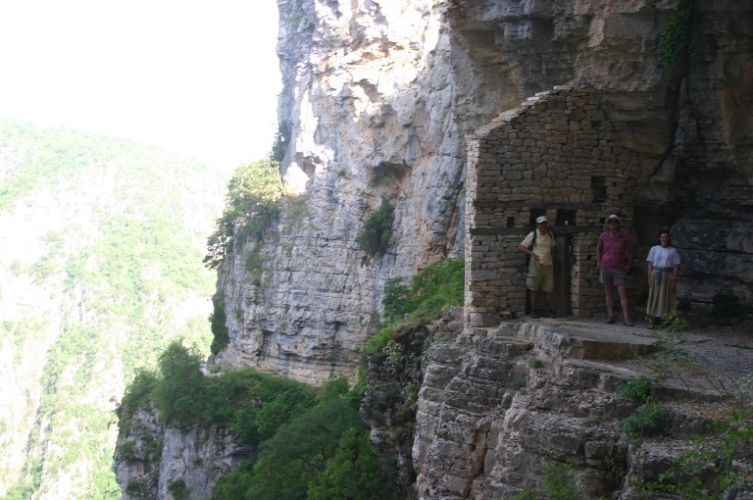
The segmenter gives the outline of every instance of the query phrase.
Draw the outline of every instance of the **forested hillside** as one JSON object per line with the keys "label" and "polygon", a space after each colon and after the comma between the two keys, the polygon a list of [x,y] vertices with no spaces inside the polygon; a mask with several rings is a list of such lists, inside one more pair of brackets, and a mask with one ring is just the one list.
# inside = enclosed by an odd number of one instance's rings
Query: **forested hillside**
{"label": "forested hillside", "polygon": [[114,409],[137,369],[156,365],[156,358],[174,338],[208,353],[210,337],[208,320],[214,288],[214,275],[202,265],[206,241],[220,209],[226,179],[216,171],[149,146],[78,131],[43,129],[26,124],[0,121],[0,400],[4,401],[0,419],[0,498],[115,498],[121,495],[111,468],[116,433]]}

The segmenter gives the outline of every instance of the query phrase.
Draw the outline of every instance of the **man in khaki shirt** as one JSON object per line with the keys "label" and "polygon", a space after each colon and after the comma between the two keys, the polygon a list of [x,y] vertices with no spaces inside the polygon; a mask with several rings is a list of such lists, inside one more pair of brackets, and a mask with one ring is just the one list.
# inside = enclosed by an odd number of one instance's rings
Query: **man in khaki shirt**
{"label": "man in khaki shirt", "polygon": [[519,250],[531,256],[526,283],[530,294],[531,308],[531,314],[534,318],[539,316],[537,309],[537,293],[540,289],[545,292],[546,305],[549,316],[555,317],[554,300],[554,278],[553,267],[555,247],[554,235],[548,230],[548,221],[546,216],[539,216],[536,220],[536,229],[527,235],[520,245]]}

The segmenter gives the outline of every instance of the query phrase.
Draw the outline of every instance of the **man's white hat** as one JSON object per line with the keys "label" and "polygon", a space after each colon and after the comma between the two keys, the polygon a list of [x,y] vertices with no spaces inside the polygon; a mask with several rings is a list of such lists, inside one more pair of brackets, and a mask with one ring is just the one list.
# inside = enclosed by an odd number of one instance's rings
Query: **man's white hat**
{"label": "man's white hat", "polygon": [[546,216],[539,216],[538,218],[537,216],[536,223],[539,224],[543,223],[548,222],[548,221]]}

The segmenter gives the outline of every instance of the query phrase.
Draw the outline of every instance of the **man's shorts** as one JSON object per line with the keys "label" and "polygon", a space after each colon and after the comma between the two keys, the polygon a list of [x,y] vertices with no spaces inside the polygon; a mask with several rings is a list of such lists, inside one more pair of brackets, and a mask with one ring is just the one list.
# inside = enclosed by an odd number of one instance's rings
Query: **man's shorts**
{"label": "man's shorts", "polygon": [[541,265],[532,259],[530,262],[526,282],[527,289],[538,291],[551,292],[554,290],[554,280],[553,265]]}
{"label": "man's shorts", "polygon": [[599,276],[599,283],[607,285],[622,286],[626,285],[626,275],[625,271],[611,270],[601,268]]}

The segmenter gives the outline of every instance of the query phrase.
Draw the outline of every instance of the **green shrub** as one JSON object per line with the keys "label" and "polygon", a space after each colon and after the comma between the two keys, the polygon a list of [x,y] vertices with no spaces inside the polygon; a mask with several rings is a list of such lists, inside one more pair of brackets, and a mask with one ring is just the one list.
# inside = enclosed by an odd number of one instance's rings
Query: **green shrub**
{"label": "green shrub", "polygon": [[535,358],[531,360],[530,364],[531,368],[536,369],[540,369],[544,367],[544,365],[543,361],[538,358]]}
{"label": "green shrub", "polygon": [[210,268],[216,268],[223,260],[228,250],[236,243],[244,243],[250,237],[259,238],[274,216],[279,213],[279,201],[282,196],[282,189],[280,181],[277,162],[267,159],[249,163],[238,168],[229,182],[226,203],[222,216],[218,219],[215,231],[209,238],[207,244],[208,250],[203,262]]}
{"label": "green shrub", "polygon": [[663,433],[666,429],[668,409],[665,405],[653,402],[648,402],[638,407],[635,412],[631,415],[623,422],[622,431],[630,437],[648,437],[657,435]]}
{"label": "green shrub", "polygon": [[[318,404],[281,427],[275,435],[261,445],[261,450],[253,468],[252,486],[247,493],[247,497],[259,500],[278,500],[306,498],[310,485],[320,485],[320,491],[347,489],[351,486],[339,482],[364,475],[357,470],[358,464],[348,464],[346,460],[337,458],[344,437],[353,432],[359,435],[368,433],[368,427],[360,418],[357,410],[351,407],[343,394],[338,394],[337,384],[328,391],[323,391]],[[337,462],[329,466],[331,471],[323,478],[331,460]],[[372,475],[372,481],[379,481],[379,476]],[[344,471],[338,470],[343,466],[348,468]],[[368,460],[363,466],[370,467]]]}
{"label": "green shrub", "polygon": [[660,475],[658,481],[647,482],[639,485],[642,491],[651,492],[660,491],[670,493],[684,499],[701,499],[706,498],[717,499],[726,498],[730,492],[753,491],[749,479],[753,473],[749,460],[751,445],[753,441],[753,405],[747,403],[742,406],[734,409],[728,417],[715,425],[717,433],[712,437],[697,439],[692,449],[679,455],[675,460],[672,467]]}
{"label": "green shrub", "polygon": [[262,253],[258,245],[251,250],[246,257],[245,267],[247,272],[247,280],[257,286],[261,286],[261,281],[264,270],[265,263],[270,260],[269,256]]}
{"label": "green shrub", "polygon": [[308,500],[317,500],[348,499],[357,500],[387,499],[393,497],[393,492],[389,485],[389,481],[384,473],[383,466],[376,456],[369,441],[368,430],[363,428],[349,427],[340,438],[335,455],[327,461],[323,472],[315,477],[308,487]]}
{"label": "green shrub", "polygon": [[381,206],[378,210],[370,215],[357,235],[356,240],[363,249],[370,255],[383,255],[386,251],[392,236],[391,228],[394,215],[394,208],[389,202],[388,198],[382,198]]}
{"label": "green shrub", "polygon": [[211,500],[216,500],[243,499],[247,498],[246,494],[253,485],[253,476],[251,470],[252,462],[247,461],[239,468],[221,477],[212,491]]}
{"label": "green shrub", "polygon": [[381,326],[375,335],[367,341],[363,351],[363,355],[370,356],[382,352],[384,348],[392,339],[393,333],[393,324],[386,324]]}
{"label": "green shrub", "polygon": [[224,349],[229,344],[229,332],[226,324],[227,320],[225,309],[224,293],[218,292],[212,297],[213,307],[214,309],[209,318],[213,339],[210,348],[211,353],[216,355]]}
{"label": "green shrub", "polygon": [[127,387],[125,391],[122,399],[116,410],[121,430],[123,430],[123,426],[128,425],[133,415],[137,408],[148,408],[150,400],[153,399],[153,391],[158,379],[156,372],[146,370],[137,371],[133,380]]}
{"label": "green shrub", "polygon": [[574,480],[570,475],[573,465],[566,465],[558,462],[554,462],[545,467],[544,474],[544,486],[547,497],[553,500],[579,500],[584,497],[580,493]]}
{"label": "green shrub", "polygon": [[135,456],[135,450],[136,442],[132,440],[123,443],[118,446],[118,452],[121,459],[126,460],[132,460]]}
{"label": "green shrub", "polygon": [[679,60],[679,56],[691,46],[691,25],[694,0],[676,0],[674,4],[667,29],[660,31],[660,51],[663,65],[671,65],[675,63]]}
{"label": "green shrub", "polygon": [[383,304],[385,320],[381,325],[375,336],[370,339],[362,353],[367,356],[383,352],[393,338],[395,330],[408,323],[415,324],[439,314],[451,307],[462,305],[464,300],[464,278],[465,266],[463,258],[449,258],[429,265],[412,278],[410,286],[402,285],[402,278],[395,278],[388,280]]}
{"label": "green shrub", "polygon": [[554,462],[547,465],[544,469],[543,482],[544,492],[540,492],[535,490],[525,490],[514,496],[514,500],[536,500],[543,498],[554,500],[579,500],[584,497],[579,491],[577,486],[571,475],[574,465]]}
{"label": "green shrub", "polygon": [[641,375],[628,378],[620,383],[617,392],[624,397],[632,399],[641,403],[645,403],[649,401],[657,388],[657,383],[645,375]]}
{"label": "green shrub", "polygon": [[173,424],[180,429],[184,429],[194,423],[197,415],[203,413],[202,405],[205,401],[206,391],[206,385],[201,370],[203,356],[195,346],[188,348],[183,347],[179,341],[173,341],[159,357],[159,369],[161,377],[159,383],[155,384],[154,394],[162,421]]}
{"label": "green shrub", "polygon": [[183,479],[179,479],[169,483],[167,486],[168,491],[171,493],[174,500],[188,500],[189,496],[190,490],[186,485]]}
{"label": "green shrub", "polygon": [[408,311],[412,309],[411,291],[410,287],[403,285],[403,277],[396,277],[388,280],[386,284],[386,291],[385,296],[382,302],[385,321],[389,322],[401,319]]}
{"label": "green shrub", "polygon": [[144,493],[144,487],[142,483],[137,480],[133,479],[129,481],[126,487],[126,493],[139,499]]}
{"label": "green shrub", "polygon": [[283,159],[288,147],[290,138],[290,126],[288,122],[282,121],[279,125],[274,140],[273,145],[269,154],[269,158],[273,161],[278,162],[282,162]]}
{"label": "green shrub", "polygon": [[464,300],[464,287],[465,267],[464,258],[449,258],[429,265],[412,278],[410,288],[402,285],[399,278],[388,281],[383,305],[387,322],[403,320],[407,316],[417,319],[432,317],[446,310],[450,307],[462,305]]}
{"label": "green shrub", "polygon": [[677,313],[673,312],[667,314],[662,317],[661,322],[661,329],[670,333],[675,334],[681,332],[685,330],[690,326],[687,320],[677,315]]}

